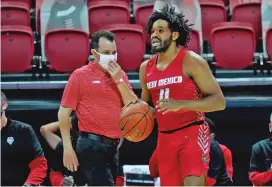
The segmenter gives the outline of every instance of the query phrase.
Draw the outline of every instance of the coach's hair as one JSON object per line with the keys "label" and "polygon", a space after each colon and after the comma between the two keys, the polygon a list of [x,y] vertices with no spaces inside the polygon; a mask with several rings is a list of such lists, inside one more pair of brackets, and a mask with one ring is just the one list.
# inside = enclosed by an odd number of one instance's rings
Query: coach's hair
{"label": "coach's hair", "polygon": [[212,133],[216,133],[216,129],[215,124],[212,120],[206,117],[205,120],[208,124],[210,129],[211,134]]}
{"label": "coach's hair", "polygon": [[177,40],[176,41],[177,46],[180,45],[186,47],[187,47],[187,45],[190,40],[190,34],[192,31],[191,26],[194,24],[188,24],[188,20],[186,19],[184,14],[175,12],[175,7],[169,7],[167,3],[163,8],[158,11],[154,11],[149,19],[146,27],[145,30],[148,34],[151,34],[152,27],[154,23],[155,22],[160,19],[164,20],[168,22],[169,29],[173,32],[179,32],[179,36]]}
{"label": "coach's hair", "polygon": [[112,32],[104,30],[102,30],[95,32],[92,36],[92,48],[98,50],[99,46],[99,40],[102,36],[103,37],[112,42],[115,41],[115,36]]}

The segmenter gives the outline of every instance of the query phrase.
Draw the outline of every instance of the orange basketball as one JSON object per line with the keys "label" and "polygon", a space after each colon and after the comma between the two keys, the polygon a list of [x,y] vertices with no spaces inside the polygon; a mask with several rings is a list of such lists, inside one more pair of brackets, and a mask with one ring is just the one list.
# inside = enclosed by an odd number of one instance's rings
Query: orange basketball
{"label": "orange basketball", "polygon": [[132,142],[139,142],[147,138],[151,133],[153,129],[154,125],[154,116],[152,111],[148,105],[148,104],[143,101],[137,101],[137,102],[130,104],[126,106],[122,109],[121,118],[119,124],[123,137]]}

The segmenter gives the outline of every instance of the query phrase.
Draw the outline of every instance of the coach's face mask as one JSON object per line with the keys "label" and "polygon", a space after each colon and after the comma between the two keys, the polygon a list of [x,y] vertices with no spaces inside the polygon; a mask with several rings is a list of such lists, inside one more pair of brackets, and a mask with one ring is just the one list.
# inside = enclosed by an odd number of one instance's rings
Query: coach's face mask
{"label": "coach's face mask", "polygon": [[98,63],[106,70],[108,70],[108,66],[109,62],[114,61],[112,62],[117,62],[117,53],[113,55],[109,55],[101,54],[96,51],[96,52],[99,56],[99,61],[97,60]]}

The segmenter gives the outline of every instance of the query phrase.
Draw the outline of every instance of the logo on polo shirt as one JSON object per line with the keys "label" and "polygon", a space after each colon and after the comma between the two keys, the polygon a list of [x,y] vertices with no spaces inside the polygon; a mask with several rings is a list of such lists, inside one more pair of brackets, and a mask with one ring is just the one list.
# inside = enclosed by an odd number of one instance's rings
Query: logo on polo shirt
{"label": "logo on polo shirt", "polygon": [[92,83],[95,84],[100,84],[101,83],[100,80],[93,80]]}

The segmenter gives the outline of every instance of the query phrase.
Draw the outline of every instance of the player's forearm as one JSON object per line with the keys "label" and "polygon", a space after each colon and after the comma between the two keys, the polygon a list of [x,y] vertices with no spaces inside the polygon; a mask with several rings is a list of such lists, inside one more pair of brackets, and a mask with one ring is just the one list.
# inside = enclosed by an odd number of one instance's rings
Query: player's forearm
{"label": "player's forearm", "polygon": [[133,102],[137,100],[139,98],[133,93],[134,92],[130,90],[127,85],[124,82],[122,83],[117,86],[121,95],[124,106],[125,105],[130,104],[128,103]]}
{"label": "player's forearm", "polygon": [[180,101],[181,109],[196,111],[205,112],[212,112],[222,110],[224,110],[226,106],[225,100],[223,95],[219,94],[217,96],[217,94],[215,95],[211,95],[207,97],[200,100],[196,100]]}
{"label": "player's forearm", "polygon": [[256,186],[262,186],[268,184],[270,182],[272,182],[272,170],[268,170],[270,171],[262,172],[262,173],[255,171],[250,173],[249,178],[252,183]]}

